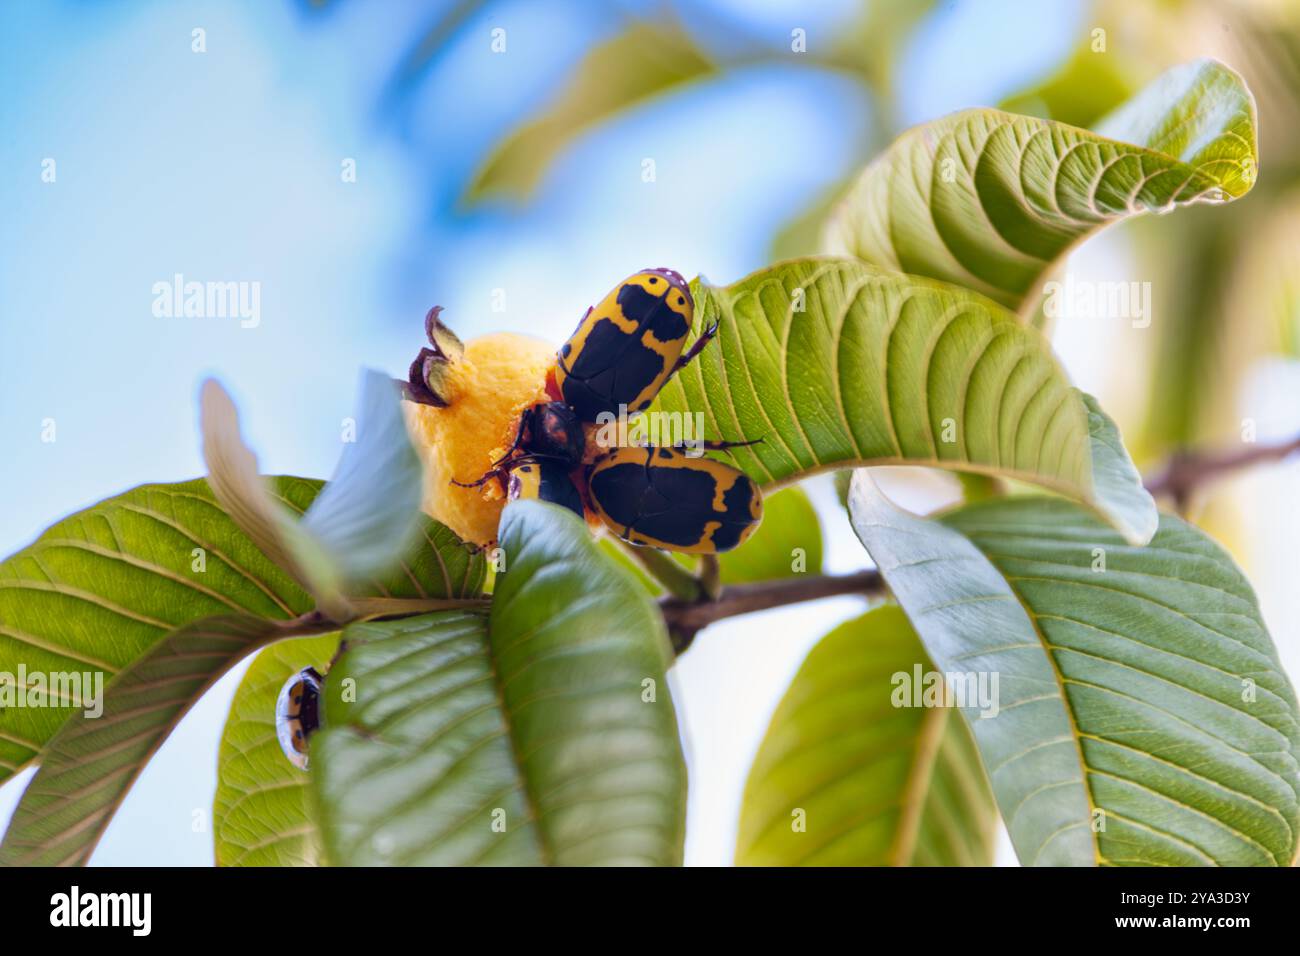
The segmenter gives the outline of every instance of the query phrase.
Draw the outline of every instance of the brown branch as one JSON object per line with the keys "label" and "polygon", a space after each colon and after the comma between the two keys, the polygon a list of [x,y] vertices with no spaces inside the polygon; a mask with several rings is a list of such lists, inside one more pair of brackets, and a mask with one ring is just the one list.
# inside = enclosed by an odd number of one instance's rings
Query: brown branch
{"label": "brown branch", "polygon": [[878,571],[873,569],[842,576],[819,576],[799,577],[723,587],[715,601],[704,598],[689,600],[673,597],[661,598],[660,604],[674,648],[679,655],[690,645],[698,631],[720,619],[828,597],[856,594],[865,595],[881,593],[885,587]]}
{"label": "brown branch", "polygon": [[1185,513],[1195,492],[1202,487],[1232,472],[1258,464],[1281,461],[1300,450],[1300,434],[1288,441],[1274,444],[1250,444],[1243,448],[1226,451],[1203,451],[1192,449],[1184,449],[1174,453],[1162,469],[1146,481],[1146,488],[1154,496],[1168,496],[1180,513]]}

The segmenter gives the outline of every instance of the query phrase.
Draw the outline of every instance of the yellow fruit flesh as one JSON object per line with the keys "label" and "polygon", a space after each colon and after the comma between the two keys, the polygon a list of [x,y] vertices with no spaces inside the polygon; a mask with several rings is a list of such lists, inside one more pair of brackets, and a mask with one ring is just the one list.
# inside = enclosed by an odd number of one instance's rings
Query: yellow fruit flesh
{"label": "yellow fruit flesh", "polygon": [[499,481],[492,480],[477,488],[464,488],[451,484],[452,478],[466,483],[478,480],[509,447],[515,436],[521,413],[531,405],[547,400],[545,379],[555,360],[555,348],[544,341],[515,333],[494,333],[466,342],[464,356],[450,366],[445,388],[448,406],[441,408],[405,402],[408,430],[425,463],[424,511],[470,542],[484,546],[496,541],[498,521],[505,502]]}

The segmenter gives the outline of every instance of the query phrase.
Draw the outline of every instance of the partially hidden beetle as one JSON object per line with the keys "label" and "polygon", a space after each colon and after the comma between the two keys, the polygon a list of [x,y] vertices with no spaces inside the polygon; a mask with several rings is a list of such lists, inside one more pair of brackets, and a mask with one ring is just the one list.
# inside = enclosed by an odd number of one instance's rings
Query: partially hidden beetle
{"label": "partially hidden beetle", "polygon": [[508,499],[537,499],[559,504],[574,512],[580,517],[586,516],[582,497],[570,476],[569,471],[563,464],[552,460],[540,458],[534,461],[527,461],[509,470]]}
{"label": "partially hidden beetle", "polygon": [[[616,449],[589,448],[587,428],[604,416],[635,415],[647,408],[670,377],[696,357],[718,332],[715,322],[686,350],[685,345],[694,317],[694,303],[687,283],[677,271],[662,269],[643,269],[621,283],[585,315],[558,352],[553,374],[553,401],[536,404],[523,413],[512,447],[478,481],[458,485],[478,486],[495,477],[504,483],[509,498],[535,498],[558,503],[581,515],[590,510],[621,537],[633,544],[691,553],[716,553],[736,547],[753,531],[761,517],[761,494],[744,472],[718,461],[688,454],[682,448],[633,445]],[[720,450],[753,442],[702,442],[706,450]]]}
{"label": "partially hidden beetle", "polygon": [[288,679],[282,687],[277,698],[275,714],[277,738],[287,759],[296,767],[303,770],[308,768],[308,743],[311,736],[321,725],[320,701],[323,679],[320,673],[311,667],[307,667]]}

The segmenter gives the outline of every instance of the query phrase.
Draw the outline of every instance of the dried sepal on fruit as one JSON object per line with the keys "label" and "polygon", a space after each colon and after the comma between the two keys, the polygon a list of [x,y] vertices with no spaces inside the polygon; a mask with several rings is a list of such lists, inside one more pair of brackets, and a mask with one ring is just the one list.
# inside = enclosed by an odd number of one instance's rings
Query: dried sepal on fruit
{"label": "dried sepal on fruit", "polygon": [[449,404],[448,397],[450,368],[463,357],[465,346],[454,332],[440,321],[441,306],[433,306],[425,317],[425,331],[431,347],[423,347],[409,368],[408,382],[404,384],[404,397],[409,401],[434,407],[445,407]]}

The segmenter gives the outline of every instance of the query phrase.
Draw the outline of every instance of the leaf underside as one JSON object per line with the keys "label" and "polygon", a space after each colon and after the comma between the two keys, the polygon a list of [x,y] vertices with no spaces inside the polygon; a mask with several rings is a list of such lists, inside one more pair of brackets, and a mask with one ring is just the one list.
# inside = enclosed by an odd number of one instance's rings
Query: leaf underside
{"label": "leaf underside", "polygon": [[1295,855],[1300,824],[1299,765],[1300,725],[1295,696],[1278,660],[1249,584],[1224,551],[1195,527],[1166,515],[1149,547],[1135,548],[1068,501],[1031,498],[1004,499],[967,506],[936,522],[911,516],[892,505],[864,476],[856,478],[851,503],[855,528],[941,671],[996,672],[1000,679],[1000,713],[990,720],[967,715],[1016,850],[1025,865],[1289,865]]}
{"label": "leaf underside", "polygon": [[915,667],[931,668],[924,649],[900,609],[886,604],[832,630],[808,655],[777,708],[748,776],[736,850],[736,864],[773,866],[992,865],[996,808],[969,730],[955,709],[893,706],[894,675],[901,672],[911,679]]}

